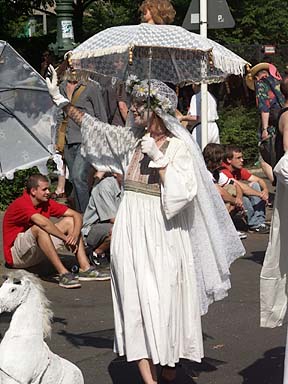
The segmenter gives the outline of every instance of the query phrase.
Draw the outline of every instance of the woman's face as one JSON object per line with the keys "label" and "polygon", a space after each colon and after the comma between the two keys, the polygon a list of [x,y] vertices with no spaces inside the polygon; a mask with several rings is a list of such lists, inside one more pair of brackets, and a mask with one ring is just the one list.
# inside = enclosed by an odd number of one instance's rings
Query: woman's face
{"label": "woman's face", "polygon": [[146,8],[144,12],[143,17],[144,22],[151,24],[154,24],[154,21],[150,11],[149,8]]}
{"label": "woman's face", "polygon": [[134,121],[137,126],[144,127],[147,125],[148,119],[148,112],[144,105],[144,103],[138,100],[133,100],[131,105],[130,110],[132,112],[134,119]]}

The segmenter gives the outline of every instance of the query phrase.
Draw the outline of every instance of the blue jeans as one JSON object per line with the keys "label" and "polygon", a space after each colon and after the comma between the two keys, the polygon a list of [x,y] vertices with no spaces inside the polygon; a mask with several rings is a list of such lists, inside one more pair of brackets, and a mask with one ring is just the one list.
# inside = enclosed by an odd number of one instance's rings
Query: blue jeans
{"label": "blue jeans", "polygon": [[82,213],[84,213],[89,201],[89,192],[88,179],[91,166],[81,154],[81,146],[80,142],[75,144],[65,144],[64,151],[64,158],[68,167],[70,176],[69,177],[73,185],[73,189],[74,193],[76,210]]}
{"label": "blue jeans", "polygon": [[[244,207],[247,212],[247,216],[248,226],[252,228],[256,228],[260,226],[261,224],[265,224],[265,218],[266,214],[265,211],[266,203],[260,197],[256,196],[243,196],[243,203]],[[258,191],[261,191],[260,185],[256,182],[250,186],[254,189]]]}

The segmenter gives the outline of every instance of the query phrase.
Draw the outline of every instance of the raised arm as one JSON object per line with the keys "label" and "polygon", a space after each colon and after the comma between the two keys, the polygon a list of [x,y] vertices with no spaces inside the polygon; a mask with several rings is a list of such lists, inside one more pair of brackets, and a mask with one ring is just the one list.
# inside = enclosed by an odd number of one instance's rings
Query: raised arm
{"label": "raised arm", "polygon": [[86,157],[89,162],[96,168],[102,171],[110,171],[119,173],[123,173],[126,166],[139,140],[143,136],[144,130],[140,128],[114,126],[107,123],[102,122],[96,118],[80,111],[74,106],[70,104],[69,100],[60,94],[57,84],[57,75],[54,68],[50,65],[49,70],[51,74],[51,78],[46,78],[47,87],[54,103],[60,108],[75,122],[81,127],[82,143],[82,155]]}

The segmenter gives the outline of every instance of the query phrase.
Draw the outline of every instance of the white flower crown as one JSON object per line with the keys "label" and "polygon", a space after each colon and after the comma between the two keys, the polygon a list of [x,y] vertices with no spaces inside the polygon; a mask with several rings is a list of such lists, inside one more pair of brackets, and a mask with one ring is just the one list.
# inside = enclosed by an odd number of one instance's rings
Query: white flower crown
{"label": "white flower crown", "polygon": [[[175,114],[175,107],[169,98],[164,95],[161,91],[159,87],[160,81],[158,81],[158,87],[155,80],[150,80],[150,108],[153,110],[159,108],[165,112],[174,116]],[[149,85],[147,80],[140,81],[138,77],[134,75],[129,75],[129,76],[126,82],[126,91],[134,97],[137,98],[146,98],[144,105],[147,109],[148,105]],[[167,87],[163,82],[162,84]]]}

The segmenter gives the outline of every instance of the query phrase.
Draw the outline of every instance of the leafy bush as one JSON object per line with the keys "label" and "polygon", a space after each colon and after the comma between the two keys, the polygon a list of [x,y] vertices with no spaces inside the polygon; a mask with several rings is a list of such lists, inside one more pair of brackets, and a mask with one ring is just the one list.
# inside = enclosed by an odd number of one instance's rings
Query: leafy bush
{"label": "leafy bush", "polygon": [[219,126],[220,134],[220,140],[222,144],[234,144],[242,148],[244,155],[246,166],[254,165],[258,157],[258,145],[257,132],[259,124],[259,116],[255,107],[253,108],[249,108],[242,106],[236,106],[223,109],[219,111],[219,119],[217,122]]}
{"label": "leafy bush", "polygon": [[26,180],[31,175],[39,172],[38,167],[34,167],[26,170],[17,171],[14,176],[13,180],[4,179],[0,181],[0,211],[4,211],[11,202],[18,197],[22,195]]}

